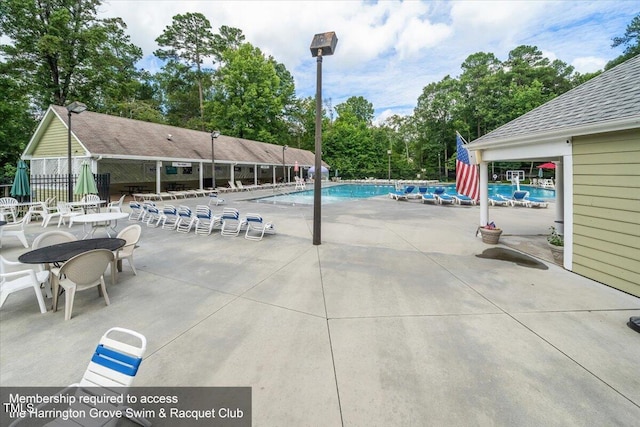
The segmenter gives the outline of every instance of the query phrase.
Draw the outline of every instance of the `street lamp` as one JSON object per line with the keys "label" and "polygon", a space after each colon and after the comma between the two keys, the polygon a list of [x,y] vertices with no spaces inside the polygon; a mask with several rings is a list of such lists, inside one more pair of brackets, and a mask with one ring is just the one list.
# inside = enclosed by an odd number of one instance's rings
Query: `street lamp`
{"label": "street lamp", "polygon": [[322,58],[324,54],[328,56],[333,54],[338,40],[335,32],[315,34],[310,47],[312,57],[317,57],[316,113],[315,134],[315,163],[314,186],[314,207],[313,230],[313,245],[321,245],[321,194],[322,128]]}
{"label": "street lamp", "polygon": [[215,190],[216,186],[215,160],[214,149],[214,140],[220,136],[220,132],[216,130],[215,130],[211,132],[211,148],[212,170],[212,189]]}
{"label": "street lamp", "polygon": [[287,180],[285,178],[286,173],[285,158],[285,151],[288,147],[288,145],[284,145],[282,148],[282,156],[283,174],[283,184],[286,183]]}
{"label": "street lamp", "polygon": [[72,170],[72,159],[71,136],[71,117],[72,113],[77,114],[81,113],[87,109],[86,105],[78,101],[74,101],[65,108],[68,110],[68,159],[68,202],[73,202],[73,193]]}
{"label": "street lamp", "polygon": [[392,151],[389,149],[387,150],[388,158],[388,181],[391,182],[391,165],[390,160]]}

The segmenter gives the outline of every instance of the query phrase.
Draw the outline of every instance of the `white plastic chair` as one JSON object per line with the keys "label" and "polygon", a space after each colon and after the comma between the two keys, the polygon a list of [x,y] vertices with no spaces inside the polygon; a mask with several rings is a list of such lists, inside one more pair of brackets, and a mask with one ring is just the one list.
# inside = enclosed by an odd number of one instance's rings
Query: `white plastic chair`
{"label": "white plastic chair", "polygon": [[83,210],[77,210],[72,208],[68,203],[64,202],[58,202],[57,205],[60,215],[58,223],[58,229],[62,224],[66,224],[65,220],[69,219],[69,229],[72,224],[72,217],[84,214]]}
{"label": "white plastic chair", "polygon": [[245,239],[251,240],[258,241],[262,240],[264,234],[275,234],[275,227],[272,223],[264,221],[261,215],[253,213],[248,213],[245,218],[247,225],[245,236]]}
{"label": "white plastic chair", "polygon": [[126,258],[135,276],[137,273],[133,261],[133,255],[140,238],[142,229],[140,225],[136,224],[133,224],[126,227],[118,233],[117,237],[125,240],[126,242],[124,246],[115,252],[115,258],[116,262],[120,262]]}
{"label": "white plastic chair", "polygon": [[122,212],[122,207],[124,199],[126,196],[126,194],[123,194],[117,202],[110,202],[107,207],[107,212]]}
{"label": "white plastic chair", "polygon": [[[79,240],[76,236],[68,232],[60,230],[55,230],[42,233],[35,238],[32,244],[32,249],[36,249],[61,243],[69,242]],[[59,273],[60,267],[52,267],[48,264],[44,264],[39,266],[42,271],[46,270],[50,272],[51,276],[51,284],[54,284],[55,281],[59,280]],[[47,297],[51,298],[51,286],[45,288]]]}
{"label": "white plastic chair", "polygon": [[65,291],[65,320],[70,320],[76,291],[81,291],[99,286],[107,306],[110,302],[106,290],[106,285],[104,279],[104,273],[109,264],[113,262],[114,256],[112,252],[106,249],[97,249],[82,253],[72,258],[63,264],[59,273],[61,279],[54,282],[53,297],[53,312],[57,311],[59,287],[62,287]]}
{"label": "white plastic chair", "polygon": [[27,212],[18,222],[8,223],[0,228],[0,249],[2,246],[2,239],[5,237],[15,237],[22,243],[25,248],[29,247],[26,237],[24,228],[26,224],[30,223],[31,213]]}
{"label": "white plastic chair", "polygon": [[28,208],[32,215],[37,215],[41,216],[43,220],[42,227],[47,227],[51,219],[51,218],[58,217],[62,214],[55,208],[52,208],[48,206],[47,202],[40,202]]}
{"label": "white plastic chair", "polygon": [[[10,294],[17,291],[30,288],[34,289],[41,313],[46,313],[46,308],[40,286],[42,284],[48,283],[49,275],[49,271],[41,271],[37,272],[22,263],[18,262],[8,261],[0,254],[0,307],[2,307]],[[18,268],[23,268],[20,270],[15,270]]]}
{"label": "white plastic chair", "polygon": [[99,208],[101,200],[99,196],[94,194],[86,194],[81,200],[81,202],[87,203],[91,203],[88,205],[84,206],[86,211],[87,211],[91,210],[95,212],[99,212]]}
{"label": "white plastic chair", "polygon": [[17,216],[17,210],[18,200],[14,198],[10,197],[2,197],[0,200],[0,219],[7,219],[6,216],[9,215],[11,216],[11,222],[16,222]]}

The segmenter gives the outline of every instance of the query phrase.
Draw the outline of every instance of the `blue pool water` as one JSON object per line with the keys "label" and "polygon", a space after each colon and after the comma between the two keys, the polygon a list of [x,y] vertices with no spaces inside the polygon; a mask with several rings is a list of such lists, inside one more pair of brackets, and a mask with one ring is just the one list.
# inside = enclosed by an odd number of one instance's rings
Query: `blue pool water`
{"label": "blue pool water", "polygon": [[[385,195],[396,190],[393,185],[346,184],[345,184],[322,188],[322,204],[333,203]],[[314,190],[305,190],[286,194],[264,197],[253,200],[259,203],[313,205]],[[544,200],[551,201],[555,199],[555,191],[553,190],[521,185],[520,189],[524,191],[529,191],[531,197],[539,198]],[[488,189],[489,195],[503,195],[510,198],[517,187],[507,184],[490,184]],[[453,195],[456,194],[455,185],[440,185],[446,189],[446,193]],[[429,186],[427,191],[432,192],[436,186]]]}

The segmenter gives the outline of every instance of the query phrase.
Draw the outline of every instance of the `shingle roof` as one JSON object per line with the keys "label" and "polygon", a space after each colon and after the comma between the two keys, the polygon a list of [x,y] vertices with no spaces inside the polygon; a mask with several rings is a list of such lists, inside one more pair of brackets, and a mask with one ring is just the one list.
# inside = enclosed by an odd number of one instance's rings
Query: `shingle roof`
{"label": "shingle roof", "polygon": [[[87,111],[72,116],[72,131],[92,155],[125,158],[173,159],[194,162],[211,159],[211,133],[147,122]],[[282,146],[279,145],[221,135],[215,141],[215,161],[255,164],[282,164]],[[315,154],[309,151],[290,147],[285,152],[285,164],[292,165],[297,161],[301,166],[315,164]],[[65,107],[52,105],[51,108],[66,122],[67,111]]]}
{"label": "shingle roof", "polygon": [[473,141],[474,143],[529,134],[534,135],[538,133],[590,125],[603,122],[640,116],[640,54],[609,70],[573,89],[542,105]]}

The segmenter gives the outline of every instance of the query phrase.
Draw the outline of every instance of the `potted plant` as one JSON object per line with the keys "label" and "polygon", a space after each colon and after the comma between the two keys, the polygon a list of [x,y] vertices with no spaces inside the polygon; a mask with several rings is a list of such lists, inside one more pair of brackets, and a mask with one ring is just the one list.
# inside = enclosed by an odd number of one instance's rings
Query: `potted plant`
{"label": "potted plant", "polygon": [[550,233],[547,237],[547,240],[552,253],[553,258],[556,263],[563,266],[564,242],[563,236],[557,232],[556,228],[552,226],[550,229]]}
{"label": "potted plant", "polygon": [[483,243],[493,244],[497,244],[502,233],[502,230],[496,226],[494,222],[492,222],[484,226],[480,227],[479,228]]}

